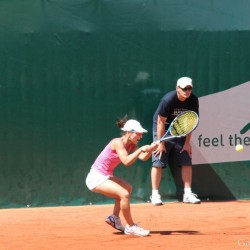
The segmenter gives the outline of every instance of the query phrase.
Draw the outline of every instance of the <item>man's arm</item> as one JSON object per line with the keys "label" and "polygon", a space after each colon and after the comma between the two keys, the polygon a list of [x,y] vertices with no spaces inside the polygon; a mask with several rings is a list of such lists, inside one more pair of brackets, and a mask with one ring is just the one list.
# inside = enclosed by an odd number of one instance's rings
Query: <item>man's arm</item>
{"label": "man's arm", "polygon": [[[165,123],[167,119],[168,118],[158,115],[157,122],[157,136],[159,140],[165,133]],[[154,153],[157,157],[158,154],[160,159],[161,158],[162,152],[166,152],[165,143],[163,142],[161,142],[157,148]]]}

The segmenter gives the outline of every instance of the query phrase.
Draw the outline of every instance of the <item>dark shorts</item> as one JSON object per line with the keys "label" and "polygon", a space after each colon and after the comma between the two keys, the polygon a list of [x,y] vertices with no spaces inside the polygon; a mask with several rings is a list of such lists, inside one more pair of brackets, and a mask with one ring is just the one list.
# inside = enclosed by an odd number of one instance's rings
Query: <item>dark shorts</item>
{"label": "dark shorts", "polygon": [[[181,138],[174,138],[166,141],[165,143],[166,151],[168,152],[163,152],[160,159],[159,160],[159,156],[154,156],[156,155],[152,154],[152,166],[155,167],[160,167],[165,168],[169,162],[169,158],[173,159],[173,163],[177,166],[180,167],[185,165],[186,166],[191,166],[192,164],[192,160],[187,151],[183,151],[181,154],[180,152],[185,142],[185,137]],[[156,132],[153,132],[153,138],[155,142],[157,138]]]}

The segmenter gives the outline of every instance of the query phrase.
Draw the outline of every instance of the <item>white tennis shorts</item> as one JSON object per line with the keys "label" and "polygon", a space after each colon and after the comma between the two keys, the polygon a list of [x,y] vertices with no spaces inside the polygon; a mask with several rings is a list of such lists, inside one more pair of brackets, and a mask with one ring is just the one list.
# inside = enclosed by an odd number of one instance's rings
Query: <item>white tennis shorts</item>
{"label": "white tennis shorts", "polygon": [[87,176],[86,180],[86,184],[87,186],[90,190],[94,190],[93,189],[101,184],[110,178],[110,175],[108,175],[106,176],[93,169],[92,168]]}

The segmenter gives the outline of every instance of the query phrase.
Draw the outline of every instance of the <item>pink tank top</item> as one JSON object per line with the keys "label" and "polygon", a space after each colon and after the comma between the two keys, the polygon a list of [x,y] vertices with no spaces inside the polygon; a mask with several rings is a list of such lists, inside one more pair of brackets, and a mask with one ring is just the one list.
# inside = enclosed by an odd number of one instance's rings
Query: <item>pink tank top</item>
{"label": "pink tank top", "polygon": [[[103,150],[97,158],[91,168],[98,171],[99,172],[106,176],[107,175],[112,175],[114,170],[121,162],[121,161],[116,151],[111,149],[111,140],[109,143]],[[127,150],[130,151],[132,147],[131,147]]]}

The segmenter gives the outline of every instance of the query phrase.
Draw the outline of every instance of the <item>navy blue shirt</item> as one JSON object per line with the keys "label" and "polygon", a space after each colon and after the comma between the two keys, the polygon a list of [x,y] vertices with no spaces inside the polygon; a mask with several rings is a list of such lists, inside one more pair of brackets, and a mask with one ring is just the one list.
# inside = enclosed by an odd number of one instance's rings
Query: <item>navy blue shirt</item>
{"label": "navy blue shirt", "polygon": [[176,90],[169,92],[163,96],[153,117],[153,131],[157,131],[157,123],[158,115],[168,118],[167,119],[165,126],[166,131],[167,130],[169,126],[176,116],[183,112],[184,111],[190,110],[195,112],[199,115],[199,102],[197,97],[192,93],[191,94],[189,98],[188,98],[184,101],[180,101],[177,96],[177,91]]}

